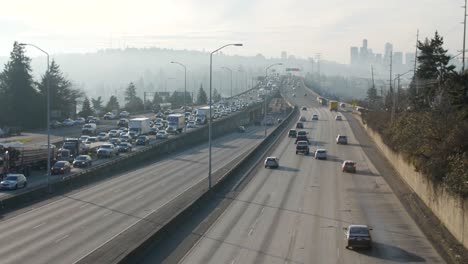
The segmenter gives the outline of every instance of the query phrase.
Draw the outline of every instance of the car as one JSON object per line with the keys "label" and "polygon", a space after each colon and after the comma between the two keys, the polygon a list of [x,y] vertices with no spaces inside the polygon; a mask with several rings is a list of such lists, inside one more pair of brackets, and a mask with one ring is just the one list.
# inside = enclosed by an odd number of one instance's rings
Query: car
{"label": "car", "polygon": [[145,135],[140,135],[136,140],[136,145],[145,145],[149,144],[149,138]]}
{"label": "car", "polygon": [[242,133],[245,133],[246,131],[245,127],[243,126],[239,126],[238,131]]}
{"label": "car", "polygon": [[85,142],[87,144],[89,144],[98,142],[98,141],[97,137],[88,137]]}
{"label": "car", "polygon": [[129,120],[124,118],[122,118],[117,122],[117,126],[120,127],[128,127]]}
{"label": "car", "polygon": [[5,178],[0,183],[0,187],[3,189],[16,189],[20,187],[24,188],[27,187],[27,178],[23,175],[25,174],[16,174],[10,173],[12,174],[7,174]]}
{"label": "car", "polygon": [[304,127],[303,123],[301,122],[297,122],[296,124],[296,128],[299,129],[303,129]]}
{"label": "car", "polygon": [[346,106],[346,104],[345,103],[341,103],[340,106],[341,108],[345,108]]}
{"label": "car", "polygon": [[304,95],[306,98],[307,94],[307,93],[305,93]]}
{"label": "car", "polygon": [[109,137],[107,133],[103,132],[102,132],[98,134],[97,137],[98,141],[107,141]]}
{"label": "car", "polygon": [[302,153],[306,155],[309,155],[309,145],[307,141],[298,141],[296,147],[296,156],[298,153]]}
{"label": "car", "polygon": [[73,162],[73,167],[85,167],[92,166],[92,160],[91,156],[87,155],[80,155],[76,157]]}
{"label": "car", "polygon": [[155,114],[155,117],[158,118],[164,118],[164,114],[161,112],[159,112]]}
{"label": "car", "polygon": [[340,144],[347,145],[348,143],[347,136],[343,135],[338,135],[336,138],[336,144]]}
{"label": "car", "polygon": [[[295,141],[295,144],[297,144],[297,142],[302,141],[308,141],[306,142],[310,143],[308,138],[307,135],[301,134],[298,133]],[[300,132],[302,132],[301,130]]]}
{"label": "car", "polygon": [[74,121],[76,125],[77,124],[80,125],[84,125],[86,122],[85,118],[80,117],[78,118]]}
{"label": "car", "polygon": [[301,122],[305,122],[306,121],[306,117],[305,116],[301,116],[300,119]]}
{"label": "car", "polygon": [[344,160],[342,164],[342,172],[345,172],[356,173],[356,162],[349,160]]}
{"label": "car", "polygon": [[58,174],[64,174],[71,171],[71,166],[70,162],[66,161],[58,161],[52,166],[51,170],[51,174],[53,175]]}
{"label": "car", "polygon": [[108,135],[110,138],[114,138],[119,136],[118,134],[118,130],[114,129],[112,130],[110,130],[108,134]]}
{"label": "car", "polygon": [[196,122],[194,121],[189,121],[187,124],[187,128],[196,128]]}
{"label": "car", "polygon": [[122,142],[126,142],[131,143],[133,142],[133,138],[128,134],[124,134],[120,136],[121,143]]}
{"label": "car", "polygon": [[82,134],[89,135],[94,135],[96,133],[97,127],[95,123],[89,123],[84,125],[83,124],[82,130]]}
{"label": "car", "polygon": [[304,106],[303,105],[302,110],[306,111],[308,109],[306,108],[308,107]]}
{"label": "car", "polygon": [[297,136],[297,130],[294,129],[290,129],[288,133],[288,137],[296,138]]}
{"label": "car", "polygon": [[127,111],[123,111],[118,115],[122,118],[126,118],[130,116],[130,113]]}
{"label": "car", "polygon": [[116,115],[115,114],[111,112],[108,112],[103,116],[104,120],[110,120],[115,119]]}
{"label": "car", "polygon": [[336,121],[342,121],[342,116],[340,115],[336,115],[335,118]]}
{"label": "car", "polygon": [[266,168],[278,168],[279,166],[279,159],[277,157],[271,156],[272,157],[267,157],[264,162],[265,169]]}
{"label": "car", "polygon": [[156,126],[152,126],[154,127],[151,127],[148,133],[150,135],[156,135],[158,130],[159,130]]}
{"label": "car", "polygon": [[373,228],[370,228],[366,225],[358,225],[354,224],[344,228],[345,232],[346,247],[347,249],[351,248],[355,249],[356,248],[372,248],[372,238],[370,232]]}
{"label": "car", "polygon": [[114,145],[109,143],[110,144],[104,144],[100,146],[97,150],[97,157],[99,158],[104,157],[108,157],[117,156],[118,154],[118,150]]}
{"label": "car", "polygon": [[112,138],[107,142],[114,144],[112,145],[116,146],[121,143],[121,142],[120,138]]}
{"label": "car", "polygon": [[131,152],[132,150],[132,145],[129,143],[127,142],[123,142],[117,145],[117,147],[118,151],[121,152]]}
{"label": "car", "polygon": [[168,135],[166,131],[162,130],[161,130],[157,132],[156,138],[159,139],[167,139],[168,137]]}
{"label": "car", "polygon": [[72,126],[76,125],[75,124],[75,121],[71,119],[66,119],[61,123],[65,126],[69,126],[67,127]]}
{"label": "car", "polygon": [[82,137],[81,135],[79,139],[82,141],[80,142],[86,142],[87,140],[90,136],[86,135],[82,135]]}
{"label": "car", "polygon": [[316,114],[315,113],[312,117],[312,120],[319,120],[319,116]]}
{"label": "car", "polygon": [[294,93],[291,95],[294,97],[296,97],[296,94]]}
{"label": "car", "polygon": [[314,155],[315,159],[325,159],[326,161],[327,157],[327,151],[324,149],[318,149],[316,150]]}

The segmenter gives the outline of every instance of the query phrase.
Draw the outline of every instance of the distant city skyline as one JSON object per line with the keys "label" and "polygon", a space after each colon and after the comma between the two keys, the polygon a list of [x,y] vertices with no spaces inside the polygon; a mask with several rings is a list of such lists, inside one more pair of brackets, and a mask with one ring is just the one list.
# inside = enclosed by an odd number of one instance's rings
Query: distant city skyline
{"label": "distant city skyline", "polygon": [[[287,51],[287,56],[306,59],[320,52],[323,59],[348,64],[350,60],[348,49],[363,38],[368,38],[373,47],[381,47],[388,41],[400,50],[409,52],[414,49],[416,30],[420,29],[420,39],[431,38],[437,29],[444,38],[445,46],[453,55],[462,49],[463,28],[460,23],[463,17],[460,0],[451,1],[419,0],[410,1],[404,0],[384,1],[366,0],[344,1],[333,0],[325,1],[313,1],[299,0],[295,1],[279,0],[274,2],[263,0],[213,0],[199,1],[181,0],[175,1],[143,0],[137,1],[83,0],[78,2],[57,0],[45,0],[43,1],[26,1],[27,9],[23,1],[2,1],[2,8],[0,12],[0,56],[8,57],[14,41],[28,42],[36,44],[53,55],[64,53],[84,53],[111,48],[133,48],[154,47],[183,50],[210,51],[230,42],[242,42],[244,47],[224,50],[226,54],[246,56],[254,56],[259,53],[268,58],[280,56],[281,51]],[[39,52],[28,48],[28,56],[42,56]]]}

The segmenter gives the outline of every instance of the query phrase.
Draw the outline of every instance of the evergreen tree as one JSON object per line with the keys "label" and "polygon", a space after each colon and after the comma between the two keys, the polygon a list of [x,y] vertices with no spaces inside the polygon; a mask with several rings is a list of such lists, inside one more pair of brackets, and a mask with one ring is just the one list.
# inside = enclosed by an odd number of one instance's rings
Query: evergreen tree
{"label": "evergreen tree", "polygon": [[14,41],[13,50],[10,54],[10,59],[5,65],[4,71],[0,73],[0,109],[1,113],[0,120],[1,125],[27,127],[37,127],[46,125],[45,115],[46,111],[46,102],[40,97],[38,92],[35,88],[31,73],[30,58],[26,57],[24,53],[24,48]]}
{"label": "evergreen tree", "polygon": [[94,115],[94,112],[92,108],[91,107],[91,103],[87,96],[85,98],[82,105],[82,110],[79,114],[80,116],[85,117]]}
{"label": "evergreen tree", "polygon": [[75,114],[76,109],[77,101],[84,96],[83,92],[72,88],[73,86],[71,82],[64,77],[58,65],[53,59],[50,65],[49,70],[42,78],[40,83],[38,87],[42,97],[45,99],[47,95],[47,82],[49,82],[50,103],[51,111],[60,114],[60,119],[71,117]]}
{"label": "evergreen tree", "polygon": [[221,101],[222,97],[221,98],[221,94],[218,93],[217,89],[214,89],[213,94],[213,102],[217,102]]}
{"label": "evergreen tree", "polygon": [[152,102],[154,106],[155,104],[155,106],[160,104],[163,103],[163,99],[158,93],[154,93],[153,101]]}
{"label": "evergreen tree", "polygon": [[99,97],[95,99],[91,99],[92,105],[92,107],[94,110],[98,115],[102,113],[103,107],[103,103],[102,98],[100,95]]}
{"label": "evergreen tree", "polygon": [[207,104],[208,100],[206,92],[204,90],[202,85],[200,85],[199,91],[197,97],[197,104],[200,105]]}
{"label": "evergreen tree", "polygon": [[115,96],[111,96],[108,101],[104,110],[105,112],[109,112],[115,110],[119,110],[120,108],[120,106],[116,97]]}
{"label": "evergreen tree", "polygon": [[367,90],[367,97],[366,99],[368,103],[369,107],[369,108],[374,110],[377,108],[377,104],[379,99],[377,92],[377,89],[373,86]]}
{"label": "evergreen tree", "polygon": [[143,100],[137,96],[136,92],[136,88],[134,84],[131,82],[127,88],[125,92],[125,100],[126,104],[125,105],[125,109],[131,112],[143,111],[144,107]]}

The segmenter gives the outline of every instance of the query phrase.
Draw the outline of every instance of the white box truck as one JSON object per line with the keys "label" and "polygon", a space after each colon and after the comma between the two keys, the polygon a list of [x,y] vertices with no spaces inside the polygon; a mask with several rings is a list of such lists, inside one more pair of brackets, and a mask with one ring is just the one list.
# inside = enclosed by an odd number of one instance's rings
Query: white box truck
{"label": "white box truck", "polygon": [[182,114],[171,114],[167,116],[168,126],[169,127],[165,130],[169,133],[180,133],[182,132],[185,125],[185,116]]}
{"label": "white box truck", "polygon": [[[210,107],[208,106],[203,106],[205,107],[201,107],[197,109],[196,110],[196,122],[199,124],[206,124],[208,120],[208,118],[210,114]],[[213,114],[214,113],[214,109],[212,109]]]}
{"label": "white box truck", "polygon": [[148,118],[135,118],[129,120],[128,129],[129,127],[129,134],[134,138],[140,135],[148,134],[150,131],[150,119]]}

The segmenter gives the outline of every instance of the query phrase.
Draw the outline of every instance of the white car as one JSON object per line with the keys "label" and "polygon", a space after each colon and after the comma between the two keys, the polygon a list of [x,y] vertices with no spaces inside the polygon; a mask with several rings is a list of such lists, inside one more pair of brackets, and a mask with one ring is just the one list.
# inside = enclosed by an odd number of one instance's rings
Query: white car
{"label": "white car", "polygon": [[336,121],[342,121],[342,116],[341,115],[337,115],[335,118]]}
{"label": "white car", "polygon": [[61,123],[65,126],[71,126],[75,125],[75,121],[71,119],[67,119],[65,120]]}
{"label": "white car", "polygon": [[327,157],[327,151],[324,149],[317,149],[315,152],[315,159],[325,159],[326,161]]}
{"label": "white car", "polygon": [[126,118],[130,116],[130,113],[127,111],[123,111],[118,115],[122,118]]}
{"label": "white car", "polygon": [[109,137],[114,138],[114,137],[118,137],[120,136],[120,132],[117,130],[110,130],[109,133]]}
{"label": "white car", "polygon": [[114,118],[116,118],[116,115],[115,114],[111,112],[107,112],[104,116],[103,118],[106,120],[116,119]]}
{"label": "white car", "polygon": [[82,142],[86,142],[87,140],[90,136],[86,135],[84,135],[80,136],[81,143]]}
{"label": "white car", "polygon": [[187,124],[187,128],[196,128],[196,123],[193,121],[189,121]]}
{"label": "white car", "polygon": [[319,120],[319,118],[317,114],[315,114],[312,116],[312,120]]}
{"label": "white car", "polygon": [[1,188],[8,189],[16,189],[19,187],[23,187],[24,189],[27,185],[27,181],[26,177],[22,174],[7,174],[7,175],[4,180],[0,182],[0,184]]}
{"label": "white car", "polygon": [[82,125],[86,123],[86,122],[85,118],[79,117],[81,118],[77,118],[74,122],[75,124]]}
{"label": "white car", "polygon": [[157,132],[156,137],[158,139],[167,139],[168,137],[168,135],[166,131],[162,130],[161,130]]}
{"label": "white car", "polygon": [[102,132],[98,134],[97,139],[100,141],[107,141],[109,138],[108,134],[104,132]]}

